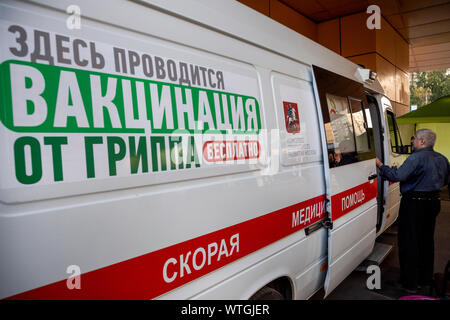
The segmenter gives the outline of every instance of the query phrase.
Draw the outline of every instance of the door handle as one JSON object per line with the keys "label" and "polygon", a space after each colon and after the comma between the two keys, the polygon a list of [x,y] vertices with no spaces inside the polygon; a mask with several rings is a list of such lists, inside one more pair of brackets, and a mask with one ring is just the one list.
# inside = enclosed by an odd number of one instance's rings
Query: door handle
{"label": "door handle", "polygon": [[368,179],[369,181],[374,179],[377,178],[377,174],[373,174],[369,176]]}

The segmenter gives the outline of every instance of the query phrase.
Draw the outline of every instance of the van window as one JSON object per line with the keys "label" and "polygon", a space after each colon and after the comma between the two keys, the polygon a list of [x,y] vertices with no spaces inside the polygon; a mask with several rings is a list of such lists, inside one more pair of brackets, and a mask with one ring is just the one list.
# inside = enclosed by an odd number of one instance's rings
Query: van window
{"label": "van window", "polygon": [[390,111],[386,111],[387,121],[389,127],[389,131],[391,146],[392,152],[399,153],[399,150],[402,145],[402,142],[398,127],[395,118],[394,114]]}
{"label": "van window", "polygon": [[365,108],[363,101],[358,99],[353,98],[349,98],[350,105],[352,114],[353,123],[355,134],[356,149],[360,160],[366,160],[370,159],[375,158],[375,154],[373,136],[373,130],[371,118],[369,110],[366,106]]}
{"label": "van window", "polygon": [[349,107],[347,98],[329,94],[327,92],[326,98],[329,116],[329,122],[325,122],[326,136],[330,163],[330,167],[339,166],[355,162],[357,161],[356,148],[352,118]]}
{"label": "van window", "polygon": [[322,113],[327,143],[329,164],[330,168],[349,164],[370,159],[375,158],[372,123],[371,120],[364,88],[362,84],[319,67],[313,65],[314,77],[316,82]]}

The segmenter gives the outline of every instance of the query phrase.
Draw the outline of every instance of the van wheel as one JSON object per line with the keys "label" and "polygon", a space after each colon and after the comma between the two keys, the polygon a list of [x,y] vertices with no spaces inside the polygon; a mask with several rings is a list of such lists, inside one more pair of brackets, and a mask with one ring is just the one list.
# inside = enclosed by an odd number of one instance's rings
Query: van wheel
{"label": "van wheel", "polygon": [[278,291],[275,289],[268,287],[264,287],[256,293],[249,299],[252,300],[285,300],[284,296]]}

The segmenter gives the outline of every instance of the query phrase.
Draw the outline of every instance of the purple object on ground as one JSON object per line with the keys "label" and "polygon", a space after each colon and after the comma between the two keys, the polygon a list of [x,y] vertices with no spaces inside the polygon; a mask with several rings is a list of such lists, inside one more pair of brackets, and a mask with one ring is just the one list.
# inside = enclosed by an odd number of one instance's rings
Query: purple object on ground
{"label": "purple object on ground", "polygon": [[426,296],[418,295],[411,295],[409,296],[404,296],[398,299],[399,300],[440,300],[438,299]]}

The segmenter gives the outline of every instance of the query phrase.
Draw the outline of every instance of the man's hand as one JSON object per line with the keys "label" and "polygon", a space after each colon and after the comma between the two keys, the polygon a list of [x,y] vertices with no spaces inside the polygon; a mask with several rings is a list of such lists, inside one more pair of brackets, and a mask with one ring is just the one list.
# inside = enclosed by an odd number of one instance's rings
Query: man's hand
{"label": "man's hand", "polygon": [[381,161],[377,156],[376,161],[376,165],[378,168],[382,166],[383,165],[383,161],[382,163]]}

